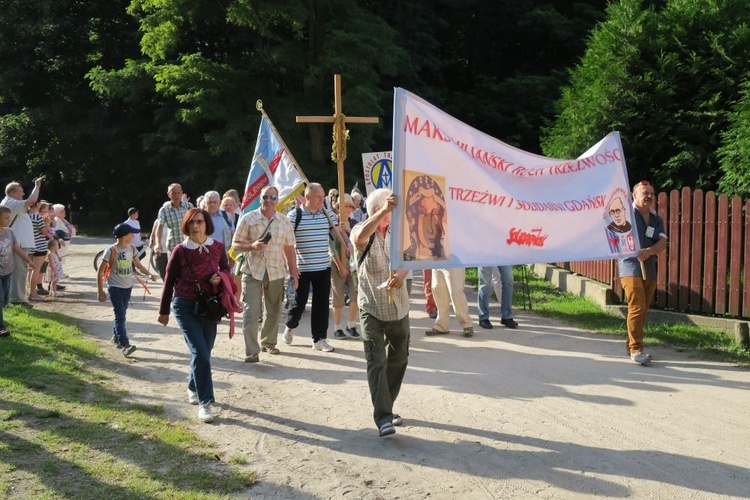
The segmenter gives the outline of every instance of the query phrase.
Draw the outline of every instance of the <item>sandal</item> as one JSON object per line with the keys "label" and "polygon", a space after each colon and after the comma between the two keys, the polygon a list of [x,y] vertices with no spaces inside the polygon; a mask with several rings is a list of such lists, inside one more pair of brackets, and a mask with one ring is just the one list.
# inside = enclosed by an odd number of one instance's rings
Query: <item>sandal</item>
{"label": "sandal", "polygon": [[434,328],[425,331],[425,335],[428,336],[445,335],[449,334],[449,331],[441,331]]}
{"label": "sandal", "polygon": [[388,422],[379,427],[379,435],[380,437],[384,437],[390,435],[395,434],[396,432],[395,428],[392,423]]}
{"label": "sandal", "polygon": [[0,337],[6,337],[10,335],[10,332],[5,328],[1,328],[0,331]]}

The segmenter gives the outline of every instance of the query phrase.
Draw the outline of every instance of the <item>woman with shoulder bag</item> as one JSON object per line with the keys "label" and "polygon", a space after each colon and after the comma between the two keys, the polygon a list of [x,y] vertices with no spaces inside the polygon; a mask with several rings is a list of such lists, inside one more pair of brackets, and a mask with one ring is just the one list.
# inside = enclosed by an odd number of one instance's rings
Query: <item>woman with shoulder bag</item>
{"label": "woman with shoulder bag", "polygon": [[199,405],[198,415],[200,420],[207,423],[214,421],[211,405],[214,401],[214,395],[211,368],[211,352],[215,342],[218,318],[212,316],[207,310],[207,302],[215,303],[215,297],[220,292],[221,280],[219,270],[230,272],[224,245],[209,236],[214,230],[210,215],[205,209],[193,208],[186,213],[181,225],[185,240],[174,248],[168,261],[161,300],[158,321],[162,325],[166,326],[169,320],[170,303],[191,355],[189,380],[187,390],[188,402]]}

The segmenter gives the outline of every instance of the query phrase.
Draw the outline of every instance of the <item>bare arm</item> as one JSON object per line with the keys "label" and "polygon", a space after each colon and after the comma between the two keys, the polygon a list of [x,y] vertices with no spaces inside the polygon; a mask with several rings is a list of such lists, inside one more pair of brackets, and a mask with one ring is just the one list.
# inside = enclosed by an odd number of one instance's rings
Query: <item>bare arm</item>
{"label": "bare arm", "polygon": [[297,268],[296,254],[294,245],[284,245],[283,250],[284,256],[291,276],[295,278],[295,284],[294,288],[296,289],[296,283],[299,279],[299,275],[300,273],[298,267]]}
{"label": "bare arm", "polygon": [[101,261],[97,270],[97,278],[98,300],[100,302],[106,301],[106,294],[104,290],[104,273],[106,268],[109,264],[108,260],[109,256],[108,254],[106,259],[104,255]]}
{"label": "bare arm", "polygon": [[660,238],[655,244],[650,247],[642,249],[639,253],[638,258],[640,261],[644,261],[651,257],[657,255],[666,249],[668,243],[668,239],[664,237],[660,237]]}
{"label": "bare arm", "polygon": [[20,257],[33,269],[35,268],[33,261],[29,256],[28,252],[23,249],[17,242],[13,246],[14,253]]}
{"label": "bare arm", "polygon": [[31,193],[24,203],[27,208],[34,204],[38,200],[42,178],[42,176],[34,180],[34,187]]}

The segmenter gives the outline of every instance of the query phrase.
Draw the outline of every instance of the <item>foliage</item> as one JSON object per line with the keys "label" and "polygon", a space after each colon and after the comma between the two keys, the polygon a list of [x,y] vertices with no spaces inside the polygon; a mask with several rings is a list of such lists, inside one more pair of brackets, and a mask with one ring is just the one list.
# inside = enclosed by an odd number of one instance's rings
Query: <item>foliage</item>
{"label": "foliage", "polygon": [[740,98],[734,107],[729,117],[730,126],[723,135],[724,143],[719,152],[723,174],[720,183],[721,191],[731,195],[739,195],[745,198],[750,198],[750,166],[748,162],[750,158],[750,72],[745,75]]}
{"label": "foliage", "polygon": [[713,189],[717,186],[720,176],[718,151],[730,122],[728,118],[732,105],[738,98],[741,78],[745,74],[750,53],[750,12],[743,0],[672,0],[651,5],[641,0],[623,0],[609,6],[606,19],[593,33],[582,61],[571,73],[570,85],[564,89],[559,105],[559,116],[548,128],[542,144],[546,155],[558,157],[575,157],[612,130],[621,130],[631,180],[650,179],[663,189],[689,187]]}

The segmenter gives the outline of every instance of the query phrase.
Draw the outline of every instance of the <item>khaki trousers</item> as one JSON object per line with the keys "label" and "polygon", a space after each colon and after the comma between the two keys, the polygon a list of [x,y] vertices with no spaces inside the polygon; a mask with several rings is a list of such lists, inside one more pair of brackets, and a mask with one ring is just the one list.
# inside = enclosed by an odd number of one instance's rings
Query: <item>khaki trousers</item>
{"label": "khaki trousers", "polygon": [[631,353],[635,353],[641,351],[643,347],[644,328],[649,307],[653,299],[656,288],[656,281],[647,279],[645,280],[640,277],[622,277],[621,283],[625,292],[628,304],[627,326],[628,334],[628,348]]}
{"label": "khaki trousers", "polygon": [[432,289],[437,309],[437,316],[434,329],[445,332],[449,331],[449,323],[450,305],[452,302],[455,315],[463,329],[473,327],[471,318],[469,314],[468,305],[464,291],[465,281],[465,269],[461,268],[456,268],[452,269],[434,269],[432,272]]}

